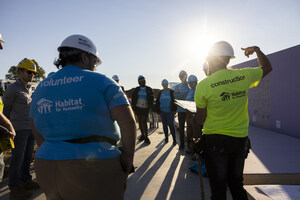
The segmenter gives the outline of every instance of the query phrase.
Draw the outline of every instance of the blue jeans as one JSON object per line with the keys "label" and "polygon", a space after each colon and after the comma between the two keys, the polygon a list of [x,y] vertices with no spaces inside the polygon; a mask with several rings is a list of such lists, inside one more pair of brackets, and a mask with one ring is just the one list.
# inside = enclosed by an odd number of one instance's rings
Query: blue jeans
{"label": "blue jeans", "polygon": [[243,175],[244,163],[247,153],[245,149],[245,144],[248,137],[242,138],[238,138],[222,135],[215,134],[213,135],[206,135],[205,148],[205,162],[209,178],[211,190],[211,200],[226,200],[226,196],[227,184],[229,188],[233,198],[233,200],[247,200],[247,194],[243,186]]}
{"label": "blue jeans", "polygon": [[9,186],[10,190],[14,189],[17,187],[21,186],[22,181],[23,182],[28,182],[32,181],[32,177],[30,174],[30,164],[32,160],[34,144],[34,137],[31,130],[23,130],[19,131],[16,131],[16,136],[14,139],[15,148],[12,151],[12,157],[10,162],[9,177]]}
{"label": "blue jeans", "polygon": [[172,112],[165,112],[161,111],[160,114],[163,126],[163,130],[166,138],[168,138],[168,126],[170,130],[170,131],[174,141],[176,141],[175,131],[174,120],[174,113]]}

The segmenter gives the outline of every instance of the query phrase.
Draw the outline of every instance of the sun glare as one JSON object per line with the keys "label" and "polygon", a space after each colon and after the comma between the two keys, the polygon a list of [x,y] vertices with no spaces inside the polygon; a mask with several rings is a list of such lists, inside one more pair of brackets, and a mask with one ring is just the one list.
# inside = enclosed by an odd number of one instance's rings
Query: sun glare
{"label": "sun glare", "polygon": [[214,41],[214,40],[207,36],[200,36],[196,38],[193,40],[195,41],[191,41],[190,48],[190,52],[192,57],[195,58],[202,60],[205,60],[205,58],[207,55],[210,48]]}

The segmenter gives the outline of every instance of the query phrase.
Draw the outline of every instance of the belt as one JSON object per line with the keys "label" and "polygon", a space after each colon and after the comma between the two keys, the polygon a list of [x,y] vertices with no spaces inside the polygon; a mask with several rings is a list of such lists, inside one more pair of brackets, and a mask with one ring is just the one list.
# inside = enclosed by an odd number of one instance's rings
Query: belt
{"label": "belt", "polygon": [[75,143],[80,143],[80,144],[96,142],[107,142],[113,145],[116,145],[117,143],[117,141],[106,137],[104,136],[90,136],[88,137],[80,138],[68,140],[64,140],[64,142]]}

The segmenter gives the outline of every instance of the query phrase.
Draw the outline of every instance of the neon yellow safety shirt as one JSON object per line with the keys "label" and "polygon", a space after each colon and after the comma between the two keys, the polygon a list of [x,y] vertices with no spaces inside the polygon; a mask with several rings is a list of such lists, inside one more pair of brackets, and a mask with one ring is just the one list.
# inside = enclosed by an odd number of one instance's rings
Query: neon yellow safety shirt
{"label": "neon yellow safety shirt", "polygon": [[207,116],[204,125],[203,134],[220,134],[235,137],[244,137],[248,136],[248,128],[249,124],[248,111],[248,89],[257,86],[262,77],[263,73],[262,69],[259,67],[254,68],[234,69],[236,70],[226,69],[220,70],[201,81],[197,86],[195,94],[195,102],[198,108],[207,108]]}

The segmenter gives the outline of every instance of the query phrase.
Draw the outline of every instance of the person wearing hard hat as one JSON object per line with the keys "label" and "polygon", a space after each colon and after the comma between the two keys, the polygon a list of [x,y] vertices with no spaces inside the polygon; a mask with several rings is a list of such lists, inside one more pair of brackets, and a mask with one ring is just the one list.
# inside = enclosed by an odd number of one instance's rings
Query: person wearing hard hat
{"label": "person wearing hard hat", "polygon": [[39,185],[35,182],[32,181],[32,177],[30,173],[30,166],[32,159],[34,143],[34,138],[30,124],[29,116],[31,97],[32,92],[28,83],[32,81],[36,72],[37,74],[36,65],[32,60],[25,58],[17,65],[18,78],[15,83],[12,84],[8,87],[3,96],[3,101],[4,105],[3,112],[6,117],[10,119],[16,132],[16,136],[14,139],[15,147],[12,151],[12,157],[10,163],[9,176],[9,180],[10,198],[13,199],[20,198],[25,199],[29,198],[32,194],[26,190],[38,189]]}
{"label": "person wearing hard hat", "polygon": [[[116,81],[119,85],[119,77],[117,75],[113,75],[112,78],[115,82]],[[124,93],[125,91],[124,87],[120,85],[121,88]]]}
{"label": "person wearing hard hat", "polygon": [[1,43],[5,43],[5,42],[2,38],[2,34],[0,32],[0,50],[4,49],[3,48],[3,47]]}
{"label": "person wearing hard hat", "polygon": [[[91,39],[85,36],[76,34],[66,38],[58,48],[59,57],[54,63],[59,70],[54,74],[41,82],[36,89],[32,98],[30,114],[32,127],[39,147],[35,156],[35,166],[37,179],[47,199],[70,199],[74,200],[91,199],[123,199],[128,175],[132,168],[136,136],[136,123],[129,102],[117,83],[111,79],[95,71],[97,66],[101,64],[96,46]],[[123,146],[123,153],[117,147],[117,143],[121,138]]]}
{"label": "person wearing hard hat", "polygon": [[[174,91],[174,95],[175,99],[180,100],[185,100],[188,94],[190,89],[189,89],[187,81],[187,75],[186,71],[182,70],[181,70],[179,74],[179,77],[181,81],[181,83],[175,86]],[[177,110],[178,114],[179,132],[180,138],[180,142],[179,149],[184,149],[185,145],[184,138],[184,132],[186,117],[186,111],[182,108],[178,107]]]}
{"label": "person wearing hard hat", "polygon": [[138,119],[139,127],[141,134],[139,141],[143,141],[147,144],[151,143],[148,136],[148,129],[147,124],[148,116],[149,112],[152,107],[154,99],[154,96],[152,88],[148,86],[146,86],[146,81],[144,76],[140,75],[138,78],[138,82],[140,86],[136,87],[133,92],[132,95],[132,107]]}
{"label": "person wearing hard hat", "polygon": [[[187,143],[189,148],[189,152],[193,152],[193,138],[194,138],[196,133],[194,133],[192,124],[193,122],[193,115],[191,112],[187,111],[186,113],[187,129]],[[198,81],[197,77],[194,75],[190,75],[188,78],[188,84],[190,88],[190,90],[185,100],[190,101],[194,101],[194,97],[195,91]]]}
{"label": "person wearing hard hat", "polygon": [[177,145],[176,138],[174,122],[174,114],[176,111],[177,107],[175,103],[174,92],[173,90],[169,88],[169,84],[168,80],[164,79],[163,78],[162,83],[163,90],[160,91],[157,96],[156,103],[156,109],[159,114],[160,114],[162,123],[163,125],[163,129],[165,136],[165,143],[168,143],[168,127],[169,127],[173,140],[173,145]]}
{"label": "person wearing hard hat", "polygon": [[248,111],[248,89],[257,86],[260,80],[268,74],[272,70],[272,66],[268,59],[258,46],[253,46],[242,49],[247,57],[255,52],[260,67],[239,69],[227,69],[227,65],[234,56],[234,52],[232,46],[227,42],[221,41],[214,44],[211,48],[206,59],[209,67],[209,76],[200,82],[197,86],[195,94],[195,102],[197,107],[196,120],[199,124],[204,124],[203,133],[204,145],[205,149],[204,158],[210,182],[211,190],[211,199],[226,199],[226,191],[228,186],[233,198],[241,200],[247,199],[247,194],[243,186],[243,176],[244,162],[248,152],[245,147],[248,140],[248,128],[249,124]]}

